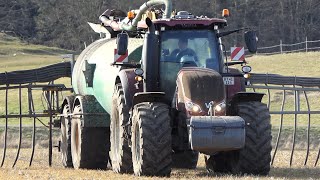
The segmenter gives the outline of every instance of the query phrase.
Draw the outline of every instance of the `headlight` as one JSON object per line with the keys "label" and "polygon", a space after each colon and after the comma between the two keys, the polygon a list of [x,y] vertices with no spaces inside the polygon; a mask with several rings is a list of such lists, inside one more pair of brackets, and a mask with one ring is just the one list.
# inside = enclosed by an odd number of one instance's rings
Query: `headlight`
{"label": "headlight", "polygon": [[216,112],[220,112],[224,110],[225,110],[226,106],[226,105],[225,101],[222,101],[222,102],[215,106],[215,108],[214,108]]}
{"label": "headlight", "polygon": [[198,105],[192,102],[187,102],[186,104],[185,102],[186,110],[194,113],[198,113],[202,112],[201,107]]}
{"label": "headlight", "polygon": [[249,79],[251,75],[249,74],[244,74],[244,78],[248,79],[248,77]]}

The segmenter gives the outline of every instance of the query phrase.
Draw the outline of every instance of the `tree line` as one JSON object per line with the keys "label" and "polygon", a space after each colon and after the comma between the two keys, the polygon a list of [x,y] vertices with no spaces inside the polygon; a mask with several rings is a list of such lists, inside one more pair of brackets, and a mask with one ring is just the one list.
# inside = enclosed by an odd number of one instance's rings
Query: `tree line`
{"label": "tree line", "polygon": [[[125,11],[139,8],[146,0],[135,0],[133,1],[121,0],[38,0],[0,0],[0,31],[13,34],[28,42],[41,44],[79,51],[84,48],[84,43],[88,44],[100,37],[92,31],[87,22],[94,22],[99,23],[98,18],[106,9],[119,9]],[[282,42],[293,43],[302,41],[307,37],[310,39],[320,39],[320,16],[318,15],[320,11],[320,0],[265,0],[261,1],[253,0],[204,0],[200,1],[190,0],[173,0],[173,6],[177,11],[186,10],[196,15],[204,15],[210,17],[221,17],[221,11],[225,8],[229,8],[231,16],[228,19],[228,30],[244,27],[249,27],[257,31],[260,40],[259,46],[267,46],[277,44],[281,38]],[[227,38],[228,44],[235,44],[243,38],[241,33]]]}

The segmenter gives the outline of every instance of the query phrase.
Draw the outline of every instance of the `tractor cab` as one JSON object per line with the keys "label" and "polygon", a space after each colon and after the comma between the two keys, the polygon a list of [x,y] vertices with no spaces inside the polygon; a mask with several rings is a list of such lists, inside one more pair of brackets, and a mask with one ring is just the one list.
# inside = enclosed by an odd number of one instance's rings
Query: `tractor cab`
{"label": "tractor cab", "polygon": [[224,64],[217,34],[219,28],[226,26],[226,20],[214,18],[197,17],[185,11],[176,13],[178,14],[169,19],[162,19],[154,20],[153,23],[158,36],[159,42],[158,49],[159,47],[159,79],[160,89],[165,92],[167,101],[171,101],[173,99],[176,92],[176,82],[180,71],[184,68],[210,69],[222,74],[223,70]]}
{"label": "tractor cab", "polygon": [[160,61],[163,63],[175,63],[180,64],[181,67],[188,67],[193,66],[212,69],[220,73],[223,63],[221,60],[217,35],[217,28],[226,26],[226,21],[219,19],[199,18],[185,11],[181,12],[178,12],[178,14],[172,18],[168,20],[155,20],[154,22],[156,30],[159,32],[160,48]]}

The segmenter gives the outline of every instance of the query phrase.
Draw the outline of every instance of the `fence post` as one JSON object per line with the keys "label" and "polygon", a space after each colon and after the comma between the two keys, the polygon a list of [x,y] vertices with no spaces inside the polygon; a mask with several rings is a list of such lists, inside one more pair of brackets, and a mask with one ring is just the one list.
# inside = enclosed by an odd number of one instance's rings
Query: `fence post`
{"label": "fence post", "polygon": [[282,54],[283,53],[282,44],[282,40],[280,40],[280,53]]}
{"label": "fence post", "polygon": [[308,52],[308,40],[306,35],[306,43],[305,41],[306,48],[306,52]]}

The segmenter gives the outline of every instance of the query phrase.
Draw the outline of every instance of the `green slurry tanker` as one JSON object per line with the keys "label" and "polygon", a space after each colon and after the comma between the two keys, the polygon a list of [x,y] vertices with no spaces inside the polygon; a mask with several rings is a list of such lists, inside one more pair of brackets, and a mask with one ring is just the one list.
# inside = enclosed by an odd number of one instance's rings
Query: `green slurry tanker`
{"label": "green slurry tanker", "polygon": [[[225,18],[221,19],[195,16],[185,11],[172,13],[172,0],[152,0],[142,5],[139,10],[131,11],[127,14],[119,10],[107,11],[100,16],[103,25],[91,24],[97,32],[106,34],[109,38],[103,38],[91,44],[79,56],[73,69],[72,80],[74,95],[66,97],[62,105],[61,130],[61,152],[63,165],[67,167],[91,169],[106,169],[109,164],[116,173],[133,173],[139,176],[170,176],[172,168],[196,169],[199,153],[205,154],[206,167],[208,171],[242,174],[267,175],[270,171],[271,133],[270,116],[267,106],[260,102],[264,94],[245,92],[245,77],[252,68],[243,65],[243,71],[228,67],[238,62],[225,62],[222,37],[245,29],[219,32],[228,25]],[[249,52],[255,52],[257,48],[257,37],[253,31],[245,31],[244,36]],[[158,9],[159,5],[164,5],[165,10]],[[225,10],[225,17],[229,12]]]}

